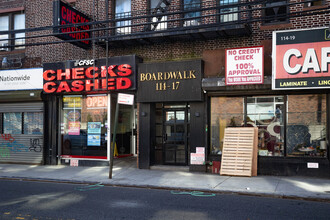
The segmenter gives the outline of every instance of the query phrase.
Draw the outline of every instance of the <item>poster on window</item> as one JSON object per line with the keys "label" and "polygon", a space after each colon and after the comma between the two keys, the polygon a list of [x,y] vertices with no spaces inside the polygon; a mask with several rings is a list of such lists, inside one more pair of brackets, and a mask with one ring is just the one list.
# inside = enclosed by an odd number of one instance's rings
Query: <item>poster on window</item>
{"label": "poster on window", "polygon": [[71,135],[80,135],[80,122],[69,122],[68,134]]}
{"label": "poster on window", "polygon": [[330,32],[327,26],[326,28],[318,28],[293,30],[279,31],[273,32],[273,76],[272,89],[275,90],[310,89],[315,89],[330,88]]}
{"label": "poster on window", "polygon": [[92,135],[88,134],[88,135],[87,139],[88,137],[87,144],[89,146],[101,146],[101,136],[99,135],[94,135],[94,134]]}
{"label": "poster on window", "polygon": [[196,147],[196,153],[191,153],[190,156],[190,164],[195,165],[203,165],[205,162],[205,148],[203,147]]}
{"label": "poster on window", "polygon": [[88,122],[88,134],[101,134],[101,122]]}
{"label": "poster on window", "polygon": [[226,49],[226,85],[237,85],[258,84],[263,84],[264,73],[263,60],[263,46],[259,46],[257,47],[240,48],[230,49]]}

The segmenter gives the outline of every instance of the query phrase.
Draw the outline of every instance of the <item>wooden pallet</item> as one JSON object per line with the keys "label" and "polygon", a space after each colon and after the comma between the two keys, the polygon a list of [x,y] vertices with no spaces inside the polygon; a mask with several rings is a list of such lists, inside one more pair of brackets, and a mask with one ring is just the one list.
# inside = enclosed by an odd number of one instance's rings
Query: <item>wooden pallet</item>
{"label": "wooden pallet", "polygon": [[257,176],[257,150],[258,132],[258,128],[254,127],[247,127],[241,128],[226,128],[225,131],[224,140],[220,173],[220,175],[243,176]]}

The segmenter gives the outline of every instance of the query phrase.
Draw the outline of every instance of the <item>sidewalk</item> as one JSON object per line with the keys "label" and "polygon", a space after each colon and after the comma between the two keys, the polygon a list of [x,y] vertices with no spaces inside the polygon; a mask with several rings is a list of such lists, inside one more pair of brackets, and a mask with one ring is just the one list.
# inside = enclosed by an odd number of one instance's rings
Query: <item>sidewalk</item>
{"label": "sidewalk", "polygon": [[330,202],[330,179],[324,179],[300,177],[284,177],[268,176],[246,177],[234,177],[205,173],[194,173],[183,170],[173,171],[175,170],[164,170],[156,169],[145,170],[136,168],[136,158],[132,158],[121,160],[114,160],[113,179],[108,179],[109,167],[86,167],[55,166],[22,165],[8,164],[0,164],[0,179],[19,179],[62,182],[85,183],[93,184],[94,183],[101,183],[105,185],[141,187],[176,190],[201,191],[206,192],[229,193],[275,197],[280,198],[294,198],[310,200]]}

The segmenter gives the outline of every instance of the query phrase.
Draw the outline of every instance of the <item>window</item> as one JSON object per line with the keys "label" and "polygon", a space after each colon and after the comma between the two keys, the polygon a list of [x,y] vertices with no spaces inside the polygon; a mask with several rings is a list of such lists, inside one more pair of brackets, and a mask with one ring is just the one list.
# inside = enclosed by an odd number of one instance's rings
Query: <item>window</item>
{"label": "window", "polygon": [[3,133],[6,134],[22,134],[22,113],[4,113],[3,116]]}
{"label": "window", "polygon": [[43,113],[39,112],[27,112],[29,113],[24,113],[24,134],[43,134]]}
{"label": "window", "polygon": [[33,134],[42,135],[43,133],[43,113],[41,112],[14,112],[10,113],[6,112],[7,113],[1,113],[0,116],[2,116],[0,122],[0,133],[5,134]]}
{"label": "window", "polygon": [[[155,22],[152,25],[151,30],[162,30],[167,29],[167,16],[164,16],[160,15],[160,16],[152,18],[152,22]],[[154,14],[160,14],[164,12],[166,12],[166,4],[162,1],[160,2],[160,0],[151,0],[150,3],[151,13]],[[158,4],[160,3],[160,5]]]}
{"label": "window", "polygon": [[288,15],[288,10],[287,1],[281,1],[277,0],[270,3],[266,3],[264,13],[264,22],[265,24],[280,23],[286,23],[288,20],[287,13]]}
{"label": "window", "polygon": [[[327,116],[326,109],[327,103],[325,94],[309,94],[305,95],[269,96],[233,97],[211,97],[211,130],[210,150],[211,154],[222,154],[222,150],[224,135],[224,131],[226,127],[241,127],[245,125],[249,127],[258,127],[258,156],[285,157],[327,157],[328,141],[326,136],[327,124]],[[247,116],[244,122],[244,115]]]}
{"label": "window", "polygon": [[118,27],[122,27],[123,28],[118,28],[116,29],[116,33],[120,35],[123,34],[129,34],[131,33],[131,29],[130,24],[131,26],[131,20],[129,20],[131,16],[131,0],[118,0],[116,1],[115,10],[115,19],[124,19],[124,20],[116,22],[116,26]]}
{"label": "window", "polygon": [[[0,31],[7,31],[25,29],[25,14],[9,14],[7,15],[1,15],[0,18]],[[16,38],[23,38],[25,37],[25,33],[18,33],[16,34],[9,34],[0,35],[0,46],[9,46],[14,45],[16,46],[25,44],[25,39],[17,39],[16,41]],[[22,46],[21,47],[1,48],[2,51],[7,51],[15,49],[20,49],[25,48]],[[10,38],[15,38],[15,40],[7,40]]]}
{"label": "window", "polygon": [[[8,31],[9,29],[9,16],[1,16],[0,19],[0,31]],[[5,46],[9,45],[9,41],[8,40],[4,40],[4,39],[8,39],[9,37],[9,35],[0,35],[0,46]],[[1,50],[9,50],[9,47],[8,49],[6,48],[1,48]]]}
{"label": "window", "polygon": [[107,156],[107,112],[108,100],[106,95],[88,95],[86,96],[78,95],[63,96],[62,103],[62,122],[61,127],[62,147],[61,151],[62,155],[88,156],[91,157],[103,157],[100,159],[105,159]]}
{"label": "window", "polygon": [[324,5],[324,0],[320,1],[315,1],[309,2],[304,4],[305,7],[318,6]]}
{"label": "window", "polygon": [[188,12],[184,14],[184,19],[185,17],[184,23],[183,25],[185,26],[200,25],[201,21],[200,15],[201,17],[201,12],[199,11],[193,11],[201,8],[201,1],[199,0],[184,0],[184,6],[183,4],[184,11],[188,11],[191,10],[191,12]]}
{"label": "window", "polygon": [[326,95],[320,94],[315,95],[288,95],[287,120],[287,156],[294,157],[326,157],[327,153],[327,149],[326,142],[327,144],[326,133]]}
{"label": "window", "polygon": [[[238,20],[238,13],[233,13],[231,12],[236,12],[238,11],[238,7],[225,7],[223,8],[221,7],[220,12],[220,22],[227,22],[234,21]],[[220,0],[220,6],[226,6],[226,5],[237,4],[238,2],[238,0]]]}
{"label": "window", "polygon": [[239,127],[244,125],[244,99],[241,97],[236,98],[218,97],[212,97],[211,100],[211,154],[216,154],[221,155],[223,146],[224,132],[226,127]]}
{"label": "window", "polygon": [[260,156],[284,156],[284,122],[283,118],[284,104],[284,96],[268,96],[266,97],[247,97],[247,126],[251,126],[258,127],[258,147]]}

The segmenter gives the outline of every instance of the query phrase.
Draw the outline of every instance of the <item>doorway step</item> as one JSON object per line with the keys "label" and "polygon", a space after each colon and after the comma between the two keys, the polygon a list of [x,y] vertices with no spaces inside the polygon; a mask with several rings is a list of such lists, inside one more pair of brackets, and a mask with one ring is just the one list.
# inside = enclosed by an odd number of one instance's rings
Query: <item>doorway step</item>
{"label": "doorway step", "polygon": [[165,165],[154,165],[149,167],[151,168],[149,169],[153,170],[157,170],[172,171],[176,171],[189,172],[189,166],[181,166]]}

